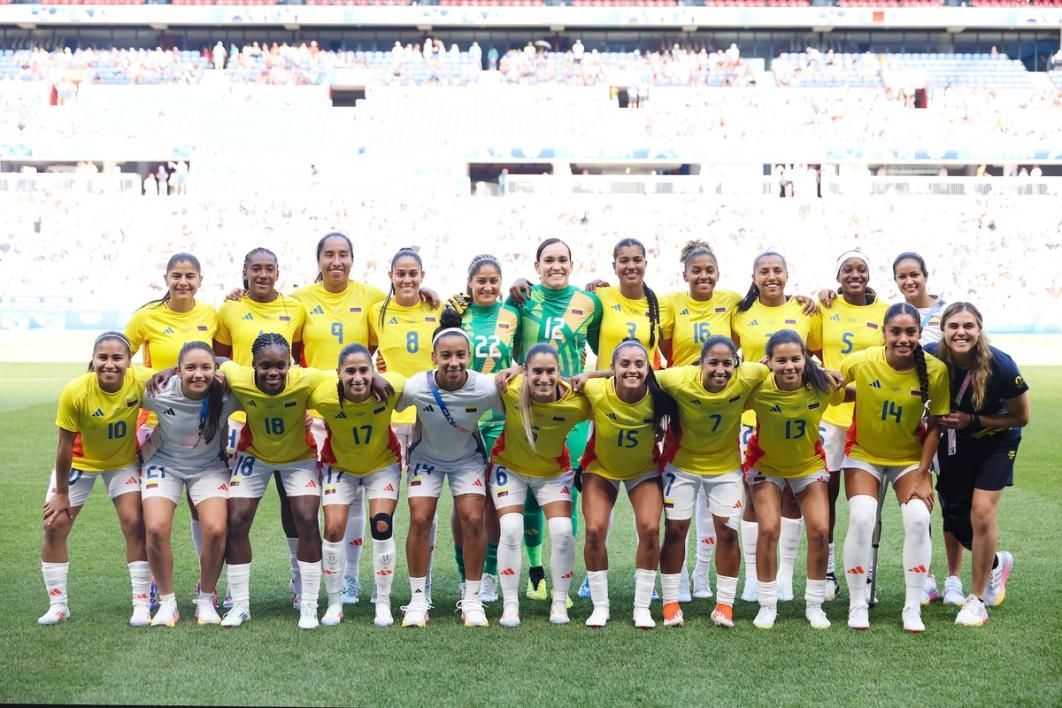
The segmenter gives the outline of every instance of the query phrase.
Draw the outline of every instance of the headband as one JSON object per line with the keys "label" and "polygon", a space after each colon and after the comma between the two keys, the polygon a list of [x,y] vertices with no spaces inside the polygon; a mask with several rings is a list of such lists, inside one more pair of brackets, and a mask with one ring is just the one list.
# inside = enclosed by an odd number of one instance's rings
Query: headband
{"label": "headband", "polygon": [[863,261],[867,265],[868,271],[870,267],[867,256],[861,250],[854,249],[842,253],[838,258],[835,265],[835,273],[839,275],[844,262],[852,258],[856,258]]}
{"label": "headband", "polygon": [[456,327],[450,327],[440,331],[433,337],[432,344],[433,348],[442,337],[454,334],[459,335],[466,339],[466,341],[470,343],[470,339],[467,333],[462,328]]}

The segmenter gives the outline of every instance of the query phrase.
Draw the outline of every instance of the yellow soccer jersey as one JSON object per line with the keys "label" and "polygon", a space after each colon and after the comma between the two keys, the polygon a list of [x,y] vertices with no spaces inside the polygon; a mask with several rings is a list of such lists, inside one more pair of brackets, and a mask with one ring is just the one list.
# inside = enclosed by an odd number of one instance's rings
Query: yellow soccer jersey
{"label": "yellow soccer jersey", "polygon": [[809,385],[792,392],[778,389],[775,378],[772,374],[751,394],[746,405],[757,413],[757,426],[755,436],[750,440],[746,456],[746,467],[754,467],[765,474],[780,477],[799,477],[825,468],[825,460],[819,432],[819,423],[827,407],[844,401],[844,388],[835,389],[832,393],[825,393]]}
{"label": "yellow soccer jersey", "polygon": [[282,334],[291,346],[302,340],[302,331],[305,320],[305,310],[301,302],[291,297],[279,294],[276,299],[267,303],[256,302],[245,296],[237,301],[224,301],[218,313],[218,326],[215,338],[220,344],[232,346],[232,360],[243,366],[250,366],[252,362],[251,348],[255,339],[264,331]]}
{"label": "yellow soccer jersey", "polygon": [[[613,353],[616,347],[625,339],[635,337],[648,349],[650,340],[650,325],[648,299],[644,298],[635,300],[622,296],[618,287],[601,287],[595,293],[602,304],[602,313],[598,351],[598,369],[606,369],[610,367]],[[669,303],[666,299],[658,299],[660,323],[653,346],[649,351],[650,359],[655,368],[659,368],[659,345],[663,332],[673,329],[674,320]]]}
{"label": "yellow soccer jersey", "polygon": [[623,480],[632,479],[659,467],[660,454],[654,435],[652,399],[648,392],[638,403],[628,404],[619,399],[614,388],[614,379],[610,377],[606,379],[589,379],[583,389],[592,406],[594,429],[581,461],[581,466],[584,470],[612,480]]}
{"label": "yellow soccer jersey", "polygon": [[394,389],[394,394],[385,401],[377,401],[373,396],[361,403],[345,401],[340,405],[337,387],[338,379],[335,375],[328,377],[314,389],[309,403],[324,420],[328,431],[321,455],[322,461],[342,471],[357,475],[364,475],[400,462],[400,445],[390,427],[391,415],[404,387],[405,378],[396,372],[387,372],[382,375]]}
{"label": "yellow soccer jersey", "polygon": [[[746,312],[735,312],[732,324],[732,331],[741,349],[743,361],[759,362],[765,355],[767,341],[775,332],[784,329],[790,329],[798,333],[805,342],[809,351],[814,352],[822,348],[820,337],[819,313],[811,316],[803,314],[803,305],[795,299],[790,299],[784,305],[773,307],[764,305],[757,299]],[[742,421],[744,425],[755,426],[756,419],[754,411],[747,411],[744,415]]]}
{"label": "yellow soccer jersey", "polygon": [[81,471],[94,473],[115,470],[137,462],[136,431],[141,401],[146,383],[155,372],[150,369],[135,366],[127,370],[121,389],[113,394],[101,390],[95,372],[85,373],[67,384],[60,396],[55,424],[60,428],[77,433],[74,443],[72,467]]}
{"label": "yellow soccer jersey", "polygon": [[[370,306],[369,323],[372,340],[378,344],[378,351],[387,371],[394,371],[408,378],[417,373],[432,369],[432,336],[439,323],[442,307],[433,309],[423,301],[409,307],[400,305],[392,300],[388,304],[384,323],[379,322],[383,302]],[[393,413],[392,422],[396,424],[413,424],[416,419],[415,407],[410,406],[405,411]]]}
{"label": "yellow soccer jersey", "polygon": [[709,476],[723,474],[740,468],[739,436],[742,412],[746,401],[752,392],[770,373],[766,366],[745,362],[739,368],[721,392],[711,393],[703,387],[700,365],[690,365],[666,369],[657,374],[658,383],[677,403],[679,410],[679,436],[677,440],[669,440],[664,457],[685,472]]}
{"label": "yellow soccer jersey", "polygon": [[302,335],[303,345],[302,365],[322,369],[336,369],[339,353],[347,344],[358,343],[368,347],[370,342],[369,313],[371,306],[386,299],[384,293],[375,287],[354,281],[349,281],[347,288],[341,293],[331,293],[319,282],[296,290],[291,296],[303,304],[306,314]]}
{"label": "yellow soccer jersey", "polygon": [[228,361],[220,366],[229,387],[241,403],[246,413],[247,423],[241,433],[237,448],[267,463],[278,464],[316,458],[316,448],[312,435],[305,428],[305,417],[308,399],[316,387],[329,376],[329,372],[313,369],[293,368],[289,370],[285,388],[280,394],[273,396],[264,393],[255,386],[253,368]]}
{"label": "yellow soccer jersey", "polygon": [[742,297],[730,291],[716,289],[709,300],[701,301],[693,299],[688,292],[678,292],[668,295],[665,299],[673,316],[673,320],[670,329],[665,329],[665,337],[671,340],[672,356],[670,365],[679,366],[698,363],[703,344],[709,337],[717,335],[732,337],[731,320]]}
{"label": "yellow soccer jersey", "polygon": [[535,444],[534,450],[528,443],[519,407],[519,394],[523,378],[522,374],[511,380],[502,396],[505,407],[505,426],[494,447],[491,461],[529,477],[548,478],[557,476],[572,468],[566,444],[568,433],[578,423],[590,417],[590,404],[586,397],[573,391],[567,386],[562,384],[563,396],[557,401],[546,403],[532,402],[532,428]]}
{"label": "yellow soccer jersey", "polygon": [[197,301],[192,310],[185,313],[179,313],[172,310],[164,303],[146,305],[135,312],[126,325],[125,334],[129,340],[134,354],[142,348],[145,366],[161,370],[176,366],[179,353],[184,344],[191,341],[201,341],[211,345],[217,330],[217,312],[213,306]]}
{"label": "yellow soccer jersey", "polygon": [[[906,466],[920,462],[922,444],[915,432],[923,411],[917,371],[913,369],[901,372],[895,370],[886,362],[884,345],[851,354],[842,362],[841,371],[849,385],[854,384],[856,392],[854,420],[849,430],[846,453],[854,459],[885,466]],[[929,381],[930,415],[946,415],[950,410],[950,395],[948,371],[945,364],[931,355],[925,354]]]}
{"label": "yellow soccer jersey", "polygon": [[[883,320],[890,304],[878,301],[868,305],[855,306],[840,297],[834,300],[830,309],[820,308],[820,322],[823,363],[827,368],[839,370],[843,359],[849,354],[883,344]],[[843,403],[839,405],[831,405],[823,416],[822,422],[846,428],[851,424],[854,404]]]}

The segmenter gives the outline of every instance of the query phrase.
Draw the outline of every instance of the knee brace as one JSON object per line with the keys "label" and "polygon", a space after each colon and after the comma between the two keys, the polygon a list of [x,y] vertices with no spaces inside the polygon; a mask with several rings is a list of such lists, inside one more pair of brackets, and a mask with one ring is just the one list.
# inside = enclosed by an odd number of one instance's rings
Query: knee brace
{"label": "knee brace", "polygon": [[972,547],[973,530],[970,518],[971,508],[971,503],[939,495],[939,500],[943,521],[943,530],[953,535],[969,551]]}
{"label": "knee brace", "polygon": [[392,522],[393,518],[390,514],[381,513],[374,515],[371,519],[371,535],[374,540],[381,541],[391,538],[393,531]]}

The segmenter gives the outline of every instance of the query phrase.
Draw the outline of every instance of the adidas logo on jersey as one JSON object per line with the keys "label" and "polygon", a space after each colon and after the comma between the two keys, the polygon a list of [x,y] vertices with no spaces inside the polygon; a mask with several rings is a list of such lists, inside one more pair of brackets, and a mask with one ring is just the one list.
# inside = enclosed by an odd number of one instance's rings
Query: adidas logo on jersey
{"label": "adidas logo on jersey", "polygon": [[392,325],[396,325],[398,324],[398,320],[396,317],[392,317],[389,321],[388,319],[388,324]]}
{"label": "adidas logo on jersey", "polygon": [[839,314],[835,314],[830,317],[831,321],[840,321],[840,319],[841,319]]}
{"label": "adidas logo on jersey", "polygon": [[882,387],[880,380],[874,380],[870,385],[870,387],[881,389]]}
{"label": "adidas logo on jersey", "polygon": [[244,404],[248,407],[257,407],[257,403],[253,400],[249,400]]}
{"label": "adidas logo on jersey", "polygon": [[691,400],[690,399],[690,404],[699,406],[702,405],[702,401],[695,399]]}
{"label": "adidas logo on jersey", "polygon": [[346,413],[344,411],[340,411],[335,417],[337,419],[346,419],[347,417]]}
{"label": "adidas logo on jersey", "polygon": [[749,322],[750,327],[751,326],[759,326],[758,320],[754,319]]}
{"label": "adidas logo on jersey", "polygon": [[432,413],[434,412],[434,408],[433,406],[429,404],[422,410],[427,413]]}
{"label": "adidas logo on jersey", "polygon": [[247,313],[242,319],[245,320],[250,321],[254,319],[253,315],[251,313]]}
{"label": "adidas logo on jersey", "polygon": [[771,413],[772,412],[778,413],[782,412],[782,409],[780,405],[776,404],[769,409]]}
{"label": "adidas logo on jersey", "polygon": [[92,417],[102,417],[104,414],[102,410],[103,409],[98,408],[92,413]]}
{"label": "adidas logo on jersey", "polygon": [[163,334],[174,334],[174,330],[170,327],[168,327],[162,331]]}
{"label": "adidas logo on jersey", "polygon": [[611,306],[611,308],[615,311],[621,311],[621,305],[617,304]]}
{"label": "adidas logo on jersey", "polygon": [[310,312],[310,314],[323,314],[324,312],[323,308],[319,305],[315,306]]}
{"label": "adidas logo on jersey", "polygon": [[606,417],[612,420],[618,420],[618,419],[615,413],[610,412],[606,414]]}
{"label": "adidas logo on jersey", "polygon": [[684,308],[684,309],[680,311],[680,315],[687,316],[690,314],[688,308]]}
{"label": "adidas logo on jersey", "polygon": [[171,416],[175,416],[176,412],[172,408],[168,408],[162,413],[165,415]]}

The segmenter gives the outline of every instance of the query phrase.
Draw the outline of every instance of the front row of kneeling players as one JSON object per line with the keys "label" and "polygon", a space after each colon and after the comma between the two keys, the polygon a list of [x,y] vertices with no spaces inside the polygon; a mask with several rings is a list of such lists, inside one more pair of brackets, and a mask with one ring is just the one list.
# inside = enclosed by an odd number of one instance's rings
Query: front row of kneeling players
{"label": "front row of kneeling players", "polygon": [[[235,628],[250,619],[251,522],[271,476],[285,485],[297,527],[301,586],[300,628],[318,626],[317,600],[323,575],[328,604],[320,622],[331,626],[342,621],[343,536],[348,506],[361,486],[370,506],[376,626],[392,625],[390,596],[396,556],[392,529],[401,478],[402,449],[390,426],[392,411],[415,407],[419,419],[406,462],[410,518],[406,547],[411,595],[402,626],[425,626],[431,606],[426,585],[430,531],[444,478],[448,477],[463,535],[467,575],[460,607],[465,626],[487,625],[476,569],[483,567],[485,494],[490,492],[500,520],[499,573],[503,597],[502,626],[520,625],[518,590],[524,499],[532,493],[549,519],[554,587],[549,621],[568,624],[568,595],[575,561],[570,485],[581,485],[587,526],[586,561],[594,609],[585,624],[599,628],[609,620],[605,534],[620,486],[630,497],[639,534],[633,622],[642,629],[656,626],[648,607],[660,565],[664,624],[683,624],[678,594],[687,530],[697,492],[706,493],[717,534],[718,601],[710,617],[717,625],[732,626],[739,560],[737,530],[742,507],[742,474],[750,485],[759,515],[757,628],[769,628],[776,621],[775,556],[782,490],[788,482],[802,508],[808,539],[806,618],[813,628],[830,627],[824,610],[829,506],[818,434],[820,417],[830,403],[857,402],[844,465],[851,521],[844,554],[850,595],[849,627],[870,627],[864,590],[880,480],[892,481],[903,514],[906,599],[902,615],[905,630],[922,632],[920,594],[930,559],[929,521],[933,498],[929,469],[940,440],[938,418],[950,415],[949,369],[919,346],[920,316],[910,305],[891,306],[884,320],[886,345],[850,355],[833,378],[815,364],[800,336],[788,329],[773,334],[767,345],[767,365],[739,361],[731,340],[713,336],[704,343],[699,364],[654,372],[646,348],[628,339],[613,351],[611,369],[562,380],[556,349],[545,343],[528,350],[523,367],[491,377],[469,370],[469,339],[450,310],[433,338],[434,369],[410,377],[375,373],[368,349],[351,344],[339,356],[337,373],[290,367],[291,353],[282,335],[265,333],[254,342],[252,367],[216,360],[208,345],[194,342],[183,347],[176,370],[158,374],[130,366],[130,344],[117,332],[96,339],[91,371],[66,386],[59,404],[60,443],[45,512],[42,567],[51,605],[39,622],[50,625],[68,617],[66,538],[97,477],[104,480],[122,523],[133,590],[132,626],[173,625],[178,621],[168,534],[182,487],[187,486],[204,531],[197,621]],[[504,412],[504,431],[494,447],[487,475],[476,422],[488,410]],[[595,430],[575,477],[564,442],[573,425],[591,419]],[[223,429],[229,414],[242,406],[248,422],[230,472],[225,458]],[[139,475],[135,433],[140,405],[158,414],[158,424],[142,451],[149,455]],[[738,444],[742,410],[756,410],[759,422],[742,466]],[[319,457],[304,426],[307,409],[317,410],[328,426]],[[223,620],[216,612],[214,589],[224,561],[233,605]],[[149,617],[148,587],[154,574],[161,604],[154,618]],[[661,512],[666,523],[663,547],[657,544]],[[320,504],[324,504],[324,541],[317,525]]]}

